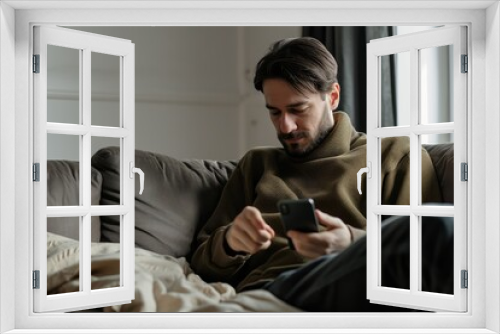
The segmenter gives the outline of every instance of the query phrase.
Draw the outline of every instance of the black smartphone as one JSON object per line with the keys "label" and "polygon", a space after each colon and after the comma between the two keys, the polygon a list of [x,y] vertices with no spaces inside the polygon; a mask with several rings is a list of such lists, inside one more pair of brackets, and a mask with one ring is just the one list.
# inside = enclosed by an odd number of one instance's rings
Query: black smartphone
{"label": "black smartphone", "polygon": [[282,200],[278,202],[278,207],[283,225],[286,231],[295,230],[302,232],[318,232],[319,230],[318,224],[315,213],[314,199],[310,199],[287,200]]}

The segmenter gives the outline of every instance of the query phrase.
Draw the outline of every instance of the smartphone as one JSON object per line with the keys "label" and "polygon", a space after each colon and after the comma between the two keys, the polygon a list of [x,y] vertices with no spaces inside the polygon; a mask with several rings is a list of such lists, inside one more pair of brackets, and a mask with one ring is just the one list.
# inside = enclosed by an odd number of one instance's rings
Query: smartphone
{"label": "smartphone", "polygon": [[314,199],[307,198],[309,199],[289,200],[282,200],[278,202],[278,207],[283,225],[286,231],[295,230],[302,232],[318,232],[319,228],[315,213]]}

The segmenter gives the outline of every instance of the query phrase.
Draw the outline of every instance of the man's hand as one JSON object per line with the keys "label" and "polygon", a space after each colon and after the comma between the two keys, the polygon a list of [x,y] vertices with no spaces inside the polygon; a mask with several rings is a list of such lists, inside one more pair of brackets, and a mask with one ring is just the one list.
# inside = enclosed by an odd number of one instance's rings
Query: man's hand
{"label": "man's hand", "polygon": [[251,206],[247,206],[242,211],[235,219],[226,234],[226,241],[231,249],[238,252],[244,252],[249,254],[253,254],[261,250],[266,249],[271,245],[271,241],[275,234],[274,230],[263,220],[261,213],[257,208]]}
{"label": "man's hand", "polygon": [[314,259],[320,256],[340,251],[348,247],[351,243],[351,232],[344,222],[339,218],[327,214],[317,209],[316,208],[315,213],[319,223],[327,228],[326,230],[315,233],[304,233],[297,231],[288,231],[287,236],[291,238],[297,252],[306,258]]}

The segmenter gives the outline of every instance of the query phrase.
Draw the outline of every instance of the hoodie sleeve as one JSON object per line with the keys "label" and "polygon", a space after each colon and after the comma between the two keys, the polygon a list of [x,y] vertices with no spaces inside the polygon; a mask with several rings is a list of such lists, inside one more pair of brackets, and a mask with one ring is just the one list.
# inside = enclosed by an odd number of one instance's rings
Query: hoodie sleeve
{"label": "hoodie sleeve", "polygon": [[241,165],[238,165],[228,181],[223,191],[218,205],[210,218],[202,228],[198,234],[191,261],[191,265],[197,274],[200,274],[206,281],[218,281],[231,282],[231,278],[237,274],[249,257],[243,253],[231,252],[225,240],[225,234],[235,218],[243,209],[246,205],[250,205],[249,195],[246,190],[245,181],[241,169]]}

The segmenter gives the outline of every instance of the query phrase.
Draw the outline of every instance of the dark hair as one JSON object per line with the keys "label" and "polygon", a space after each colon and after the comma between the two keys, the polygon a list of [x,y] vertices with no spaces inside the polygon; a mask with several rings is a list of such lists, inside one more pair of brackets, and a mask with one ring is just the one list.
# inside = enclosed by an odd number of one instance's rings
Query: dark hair
{"label": "dark hair", "polygon": [[289,83],[293,88],[302,93],[306,91],[313,92],[327,93],[331,88],[332,84],[337,82],[337,76],[338,66],[336,61],[332,55],[321,42],[314,38],[308,37],[303,37],[299,38],[290,38],[281,40],[272,44],[267,54],[258,62],[254,79],[254,88],[262,92],[264,80],[273,78],[276,79],[282,79]]}

